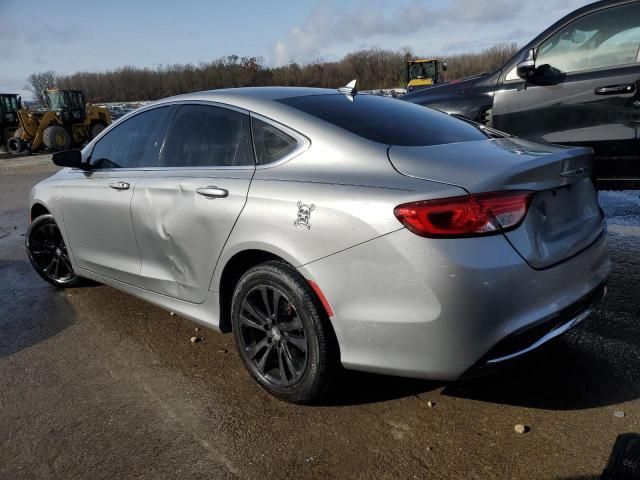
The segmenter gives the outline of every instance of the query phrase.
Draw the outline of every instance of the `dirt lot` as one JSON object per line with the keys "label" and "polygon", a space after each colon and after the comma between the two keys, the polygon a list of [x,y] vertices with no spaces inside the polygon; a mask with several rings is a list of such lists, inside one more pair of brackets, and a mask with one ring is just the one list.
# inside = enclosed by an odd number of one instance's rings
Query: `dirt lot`
{"label": "dirt lot", "polygon": [[[27,196],[32,185],[55,170],[44,156],[25,159],[0,160],[0,281],[4,287],[0,296],[0,479],[73,478],[335,478],[586,479],[599,478],[618,434],[640,431],[640,192],[605,193],[600,196],[610,220],[610,244],[614,267],[609,294],[599,311],[572,332],[503,373],[490,378],[449,385],[362,374],[347,374],[330,404],[311,408],[280,403],[261,391],[243,370],[230,337],[205,330],[203,343],[190,344],[195,324],[105,286],[58,291],[41,280],[32,270],[22,249],[27,222]],[[523,423],[532,428],[527,434],[514,433],[514,425]]]}

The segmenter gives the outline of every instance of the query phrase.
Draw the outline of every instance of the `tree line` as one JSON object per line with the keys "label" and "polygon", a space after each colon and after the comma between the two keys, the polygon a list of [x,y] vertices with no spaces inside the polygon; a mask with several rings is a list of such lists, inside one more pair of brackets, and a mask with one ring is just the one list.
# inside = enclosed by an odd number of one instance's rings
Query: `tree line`
{"label": "tree line", "polygon": [[[153,100],[168,96],[210,89],[251,86],[303,86],[337,88],[356,78],[360,90],[404,87],[406,62],[417,57],[408,49],[396,51],[376,48],[347,53],[340,61],[324,62],[318,61],[302,65],[294,62],[282,67],[269,67],[261,57],[240,57],[232,54],[206,63],[165,65],[154,68],[142,68],[127,66],[102,72],[79,72],[68,75],[59,75],[52,71],[35,73],[30,76],[26,87],[32,92],[36,101],[43,103],[42,91],[48,88],[60,88],[79,89],[86,92],[88,101],[97,103]],[[477,53],[461,54],[437,58],[448,63],[448,70],[444,75],[445,81],[490,71],[496,68],[517,52],[517,44],[500,44]]]}

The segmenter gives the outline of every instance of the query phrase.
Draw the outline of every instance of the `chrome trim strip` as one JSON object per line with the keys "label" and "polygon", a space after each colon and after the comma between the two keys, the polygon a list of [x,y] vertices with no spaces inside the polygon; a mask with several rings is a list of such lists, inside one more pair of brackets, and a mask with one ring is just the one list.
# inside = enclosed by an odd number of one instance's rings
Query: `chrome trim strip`
{"label": "chrome trim strip", "polygon": [[588,307],[570,321],[551,331],[530,346],[524,349],[505,356],[492,359],[486,361],[486,364],[492,365],[507,361],[523,355],[536,349],[551,340],[566,332],[581,322],[593,312],[595,305],[605,297],[608,289],[605,286],[601,297],[593,304]]}

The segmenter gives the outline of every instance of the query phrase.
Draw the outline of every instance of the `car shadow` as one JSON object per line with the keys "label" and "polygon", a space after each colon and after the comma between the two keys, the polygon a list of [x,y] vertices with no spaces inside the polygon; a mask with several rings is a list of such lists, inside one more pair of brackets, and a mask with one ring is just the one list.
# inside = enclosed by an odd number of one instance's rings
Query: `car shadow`
{"label": "car shadow", "polygon": [[0,291],[0,358],[14,354],[53,336],[70,326],[74,322],[75,314],[66,297],[66,293],[48,284],[37,275],[27,260],[12,260],[0,259],[0,284],[4,286]]}
{"label": "car shadow", "polygon": [[327,398],[316,406],[345,406],[371,404],[413,396],[438,389],[444,385],[440,382],[415,379],[344,370],[340,376]]}

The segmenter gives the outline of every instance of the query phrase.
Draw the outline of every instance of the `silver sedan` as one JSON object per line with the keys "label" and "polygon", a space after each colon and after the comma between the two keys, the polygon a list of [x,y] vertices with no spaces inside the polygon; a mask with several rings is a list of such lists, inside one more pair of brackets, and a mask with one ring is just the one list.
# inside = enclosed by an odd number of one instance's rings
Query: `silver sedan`
{"label": "silver sedan", "polygon": [[587,316],[604,294],[610,266],[606,242],[606,225],[592,181],[592,152],[588,149],[534,144],[408,102],[358,93],[354,89],[250,88],[195,93],[158,101],[121,118],[81,151],[55,153],[53,161],[64,168],[32,189],[26,247],[33,266],[44,279],[59,287],[70,287],[88,279],[107,284],[222,332],[233,332],[241,359],[252,376],[267,391],[290,402],[311,402],[325,394],[340,367],[412,377],[453,380],[519,357],[572,327]]}

